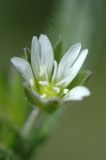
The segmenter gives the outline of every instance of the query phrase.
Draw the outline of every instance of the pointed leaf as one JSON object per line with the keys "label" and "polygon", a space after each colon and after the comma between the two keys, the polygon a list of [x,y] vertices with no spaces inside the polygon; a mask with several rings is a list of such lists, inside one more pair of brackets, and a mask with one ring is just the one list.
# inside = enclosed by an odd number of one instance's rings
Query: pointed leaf
{"label": "pointed leaf", "polygon": [[62,39],[60,35],[60,38],[58,42],[56,44],[54,48],[54,53],[56,61],[59,62],[63,54],[63,48]]}
{"label": "pointed leaf", "polygon": [[23,47],[24,57],[31,65],[31,52],[30,48],[25,47],[24,49]]}

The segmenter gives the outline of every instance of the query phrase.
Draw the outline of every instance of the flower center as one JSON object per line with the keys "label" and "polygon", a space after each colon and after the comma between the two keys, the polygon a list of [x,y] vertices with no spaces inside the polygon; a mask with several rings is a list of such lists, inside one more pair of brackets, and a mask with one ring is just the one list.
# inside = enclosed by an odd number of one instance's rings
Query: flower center
{"label": "flower center", "polygon": [[54,98],[52,97],[58,97],[60,93],[60,88],[55,85],[56,84],[49,83],[46,81],[39,81],[38,84],[38,88],[39,94],[40,94],[42,98],[52,98],[50,97]]}
{"label": "flower center", "polygon": [[57,87],[57,85],[53,83],[46,81],[38,81],[38,82],[35,87],[35,83],[33,79],[30,79],[30,83],[31,87],[33,87],[36,91],[37,89],[37,91],[42,98],[47,98],[45,99],[51,98],[58,97],[62,98],[61,97],[68,93],[69,89],[65,88],[64,89],[59,87]]}

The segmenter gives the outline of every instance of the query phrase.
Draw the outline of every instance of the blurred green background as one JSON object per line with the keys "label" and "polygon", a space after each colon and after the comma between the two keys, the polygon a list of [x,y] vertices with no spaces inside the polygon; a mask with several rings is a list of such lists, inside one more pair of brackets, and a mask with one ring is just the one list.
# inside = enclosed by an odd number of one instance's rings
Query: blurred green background
{"label": "blurred green background", "polygon": [[[74,103],[70,104],[67,109],[63,116],[60,120],[51,137],[46,145],[39,149],[39,153],[37,159],[39,160],[43,159],[44,160],[65,160],[63,159],[72,160],[106,160],[106,64],[106,0],[29,0],[17,0],[0,0],[0,73],[1,75],[4,71],[6,76],[9,75],[9,77],[4,83],[4,79],[0,75],[0,103],[1,111],[6,114],[7,112],[13,121],[14,121],[19,125],[21,125],[26,113],[25,101],[23,96],[18,94],[18,91],[23,89],[22,88],[20,83],[19,86],[15,85],[14,77],[10,75],[10,67],[11,69],[10,58],[13,56],[20,56],[22,53],[22,48],[29,46],[30,48],[31,40],[33,35],[37,35],[39,36],[42,32],[48,35],[53,44],[57,41],[61,34],[64,44],[64,50],[70,47],[73,43],[81,41],[83,48],[89,48],[89,53],[85,67],[91,70],[93,73],[92,77],[88,84],[91,90],[92,94],[89,98],[86,99],[82,102]],[[4,131],[0,133],[0,144],[6,140],[7,146],[13,135],[11,134],[5,137],[4,132],[8,132],[4,127]],[[23,106],[17,106],[20,101]],[[7,83],[12,85],[11,90],[9,87]],[[7,100],[9,103],[8,107],[6,104]],[[17,90],[17,95],[13,93]],[[6,89],[4,94],[3,87]],[[12,104],[11,104],[10,99],[12,99]],[[0,128],[2,128],[1,124]]]}

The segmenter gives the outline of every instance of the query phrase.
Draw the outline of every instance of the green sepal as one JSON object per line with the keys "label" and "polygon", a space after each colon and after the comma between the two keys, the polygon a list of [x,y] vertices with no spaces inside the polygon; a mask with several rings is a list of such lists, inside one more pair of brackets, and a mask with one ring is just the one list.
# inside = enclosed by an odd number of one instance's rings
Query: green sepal
{"label": "green sepal", "polygon": [[29,102],[36,106],[40,107],[42,110],[48,113],[53,113],[57,108],[58,110],[59,105],[60,107],[60,103],[59,99],[54,99],[46,100],[42,100],[38,94],[36,92],[26,85],[24,85],[24,88],[26,96]]}
{"label": "green sepal", "polygon": [[43,103],[41,100],[41,99],[37,93],[31,89],[28,85],[24,84],[24,88],[26,97],[27,97],[28,101],[34,105],[38,106],[43,109],[44,104]]}
{"label": "green sepal", "polygon": [[56,111],[59,107],[60,106],[60,102],[59,99],[51,99],[53,100],[49,100],[46,104],[44,108],[44,112],[45,111],[48,113],[52,113]]}
{"label": "green sepal", "polygon": [[54,56],[57,62],[59,62],[63,54],[63,45],[61,35],[60,38],[56,44],[55,43],[54,50]]}
{"label": "green sepal", "polygon": [[30,48],[26,47],[24,48],[23,49],[24,53],[24,57],[31,65],[31,52]]}
{"label": "green sepal", "polygon": [[83,70],[85,71],[81,71],[71,83],[68,87],[70,89],[71,89],[79,85],[82,85],[87,82],[92,74],[92,72],[88,70]]}

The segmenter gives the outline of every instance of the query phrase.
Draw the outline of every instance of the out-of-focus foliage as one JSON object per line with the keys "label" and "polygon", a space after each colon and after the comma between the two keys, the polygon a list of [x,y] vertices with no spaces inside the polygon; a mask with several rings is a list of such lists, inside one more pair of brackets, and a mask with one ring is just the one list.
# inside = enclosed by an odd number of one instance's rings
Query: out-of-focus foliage
{"label": "out-of-focus foliage", "polygon": [[28,112],[29,108],[25,101],[24,91],[23,90],[19,76],[16,74],[11,74],[10,72],[9,78],[5,77],[2,75],[0,75],[0,144],[2,144],[5,146],[9,147],[11,146],[13,141],[11,141],[15,138],[14,135],[23,124],[23,123]]}

